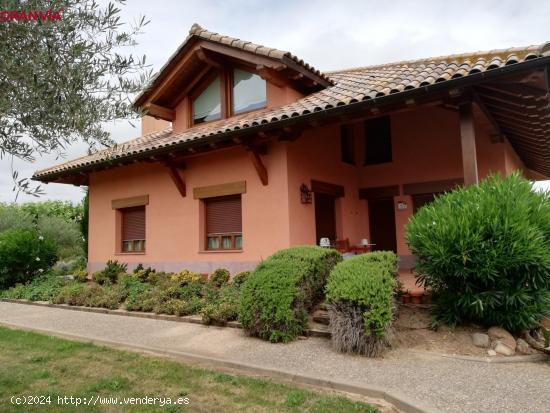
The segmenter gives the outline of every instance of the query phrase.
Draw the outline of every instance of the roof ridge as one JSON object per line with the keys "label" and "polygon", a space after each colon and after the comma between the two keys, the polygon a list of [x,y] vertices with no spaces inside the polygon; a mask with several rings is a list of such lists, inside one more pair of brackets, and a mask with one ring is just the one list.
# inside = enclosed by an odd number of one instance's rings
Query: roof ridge
{"label": "roof ridge", "polygon": [[487,50],[481,50],[473,52],[459,53],[414,59],[397,61],[378,64],[326,71],[324,73],[328,75],[335,74],[340,74],[350,72],[382,68],[392,66],[427,63],[436,62],[434,61],[443,62],[447,60],[465,59],[478,56],[481,57],[490,55],[494,57],[501,53],[508,52],[508,56],[503,56],[504,60],[513,53],[520,52],[524,52],[537,51],[542,52],[545,46],[550,46],[550,42],[537,45],[532,45],[521,47],[517,47]]}

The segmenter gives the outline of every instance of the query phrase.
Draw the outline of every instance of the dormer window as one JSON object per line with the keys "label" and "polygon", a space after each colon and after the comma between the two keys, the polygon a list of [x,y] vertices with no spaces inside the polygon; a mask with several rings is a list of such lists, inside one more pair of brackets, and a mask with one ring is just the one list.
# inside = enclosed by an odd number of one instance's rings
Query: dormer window
{"label": "dormer window", "polygon": [[232,110],[233,114],[237,114],[265,107],[267,102],[266,91],[266,81],[257,75],[240,69],[233,69],[233,89]]}
{"label": "dormer window", "polygon": [[266,81],[257,74],[236,68],[231,70],[222,70],[214,77],[210,77],[210,83],[208,83],[197,90],[198,94],[192,99],[192,124],[195,125],[206,122],[220,119],[266,107],[267,103],[267,88]]}
{"label": "dormer window", "polygon": [[197,96],[193,102],[193,123],[197,124],[213,120],[221,119],[221,87],[220,76],[216,76],[216,78],[208,85],[204,91]]}

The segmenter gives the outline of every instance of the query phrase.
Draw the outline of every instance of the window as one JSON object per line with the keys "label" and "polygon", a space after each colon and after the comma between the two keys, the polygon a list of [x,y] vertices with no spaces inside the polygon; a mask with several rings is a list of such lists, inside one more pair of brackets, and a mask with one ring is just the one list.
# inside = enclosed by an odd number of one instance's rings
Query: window
{"label": "window", "polygon": [[234,69],[233,74],[233,83],[232,110],[233,114],[241,113],[265,107],[266,105],[266,81],[257,75],[240,69]]}
{"label": "window", "polygon": [[354,141],[352,132],[351,128],[347,125],[342,125],[340,129],[341,133],[340,137],[341,141],[341,158],[342,162],[354,165],[355,164],[354,153]]}
{"label": "window", "polygon": [[122,247],[121,245],[122,252],[145,252],[145,206],[135,206],[137,207],[124,208],[120,209],[122,226],[121,231]]}
{"label": "window", "polygon": [[205,199],[206,235],[206,250],[238,250],[242,249],[242,218],[241,195],[233,196],[218,197]]}
{"label": "window", "polygon": [[371,120],[365,121],[364,125],[365,139],[365,165],[371,165],[390,162],[392,161],[392,151],[391,136],[390,119],[389,115],[384,117],[376,118]]}
{"label": "window", "polygon": [[233,69],[229,70],[223,69],[217,73],[216,77],[207,85],[205,89],[197,89],[192,99],[191,118],[194,125],[223,118],[227,118],[233,115],[250,111],[265,107],[267,103],[267,94],[266,81],[258,75],[254,73],[239,69]]}
{"label": "window", "polygon": [[213,120],[221,119],[221,89],[220,78],[218,75],[206,88],[193,102],[193,123],[197,124]]}

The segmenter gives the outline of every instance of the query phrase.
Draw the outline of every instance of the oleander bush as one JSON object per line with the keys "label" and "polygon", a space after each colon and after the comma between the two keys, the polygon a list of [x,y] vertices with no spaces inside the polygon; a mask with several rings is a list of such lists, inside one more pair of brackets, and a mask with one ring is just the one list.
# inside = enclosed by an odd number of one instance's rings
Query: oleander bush
{"label": "oleander bush", "polygon": [[227,269],[219,268],[218,267],[211,275],[209,281],[214,285],[218,287],[220,287],[228,283],[230,279],[230,273]]}
{"label": "oleander bush", "polygon": [[322,298],[324,286],[331,270],[342,258],[338,251],[312,246],[302,246],[279,251],[262,262],[250,275],[242,288],[238,317],[246,332],[251,335],[275,342],[287,342],[295,338],[306,329],[308,313],[316,302]]}
{"label": "oleander bush", "polygon": [[380,355],[384,349],[390,345],[391,333],[391,327],[394,316],[394,301],[393,297],[396,281],[395,276],[397,259],[393,253],[371,253],[358,255],[340,263],[331,271],[326,288],[326,296],[329,307],[330,326],[333,346],[339,352],[356,353],[372,357]]}
{"label": "oleander bush", "polygon": [[36,230],[30,229],[12,229],[0,233],[0,289],[5,289],[20,283],[26,283],[38,276],[49,271],[57,260],[57,245],[52,240],[39,234]]}
{"label": "oleander bush", "polygon": [[535,327],[550,311],[550,193],[535,192],[531,184],[516,173],[508,177],[493,174],[478,185],[457,189],[437,198],[434,202],[420,209],[410,221],[407,227],[407,241],[417,260],[418,283],[433,292],[436,302],[434,313],[436,323],[443,323],[451,325],[471,321],[488,326],[499,325],[511,331],[519,331]]}

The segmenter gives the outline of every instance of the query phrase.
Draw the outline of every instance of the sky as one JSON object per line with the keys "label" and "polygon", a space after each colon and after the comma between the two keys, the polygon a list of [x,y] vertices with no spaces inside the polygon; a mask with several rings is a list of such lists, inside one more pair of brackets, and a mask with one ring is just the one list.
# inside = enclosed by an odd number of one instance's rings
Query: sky
{"label": "sky", "polygon": [[[133,52],[138,55],[145,55],[155,71],[159,69],[185,38],[194,22],[209,30],[291,52],[320,70],[325,71],[426,57],[545,43],[550,40],[550,1],[516,0],[512,1],[468,0],[454,2],[433,0],[402,1],[342,0],[281,0],[277,1],[237,0],[131,0],[123,7],[122,18],[131,23],[144,14],[150,21]],[[59,184],[48,184],[43,187],[45,194],[38,199],[57,199],[78,202],[83,196],[83,188]],[[15,197],[12,187],[10,159],[0,159],[0,202],[12,202]],[[115,141],[120,142],[139,136],[140,128],[139,122],[133,127],[123,120],[105,126]],[[31,176],[33,171],[65,161],[54,156],[44,156],[31,164],[15,161],[14,166],[21,176]],[[77,144],[67,150],[67,160],[82,155],[87,151],[86,145]],[[19,202],[37,199],[20,195]],[[538,186],[550,189],[550,180]]]}

